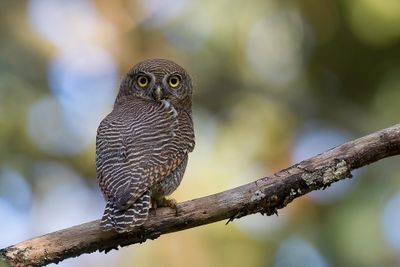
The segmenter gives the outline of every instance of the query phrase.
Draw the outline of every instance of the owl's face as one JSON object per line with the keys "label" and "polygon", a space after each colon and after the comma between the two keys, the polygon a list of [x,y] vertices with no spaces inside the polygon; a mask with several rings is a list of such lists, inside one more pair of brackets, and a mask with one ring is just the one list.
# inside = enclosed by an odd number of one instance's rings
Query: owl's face
{"label": "owl's face", "polygon": [[180,106],[191,100],[192,90],[192,82],[191,78],[183,68],[171,61],[163,59],[150,59],[141,62],[134,66],[127,74],[121,83],[120,94],[129,98],[129,96],[133,96],[153,101],[159,101],[166,100],[175,106]]}

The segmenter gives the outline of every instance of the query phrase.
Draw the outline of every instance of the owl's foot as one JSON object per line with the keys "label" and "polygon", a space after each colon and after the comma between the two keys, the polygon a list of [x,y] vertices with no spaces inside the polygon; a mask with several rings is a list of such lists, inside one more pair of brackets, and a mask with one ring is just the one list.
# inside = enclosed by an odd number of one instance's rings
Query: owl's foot
{"label": "owl's foot", "polygon": [[177,201],[174,199],[168,199],[164,197],[159,199],[158,199],[155,201],[156,207],[169,207],[175,210],[176,215],[178,215],[179,210],[177,205]]}

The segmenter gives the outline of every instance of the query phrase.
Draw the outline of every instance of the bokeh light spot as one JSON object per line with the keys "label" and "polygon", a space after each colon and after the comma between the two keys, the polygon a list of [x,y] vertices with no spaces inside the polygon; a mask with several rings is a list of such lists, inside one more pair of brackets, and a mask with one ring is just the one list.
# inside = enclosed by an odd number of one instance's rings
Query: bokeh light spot
{"label": "bokeh light spot", "polygon": [[373,99],[374,117],[375,115],[376,123],[383,127],[387,127],[388,125],[398,123],[400,116],[400,108],[399,104],[400,94],[400,68],[392,69],[386,73],[381,82],[377,90]]}
{"label": "bokeh light spot", "polygon": [[34,223],[37,234],[42,234],[51,231],[53,231],[90,221],[101,217],[104,205],[104,201],[99,191],[88,186],[80,176],[73,170],[62,164],[55,162],[40,162],[35,167],[35,173],[38,190],[38,198],[33,212],[34,216]]}
{"label": "bokeh light spot", "polygon": [[400,193],[398,193],[388,201],[385,206],[383,210],[381,222],[381,228],[385,239],[392,247],[394,249],[400,252]]}
{"label": "bokeh light spot", "polygon": [[190,1],[184,0],[143,0],[138,2],[143,9],[141,10],[144,12],[147,19],[144,26],[151,27],[159,27],[175,19],[183,12],[188,12],[188,6],[190,3]]}
{"label": "bokeh light spot", "polygon": [[28,128],[29,136],[31,139],[39,148],[47,153],[57,155],[73,155],[81,152],[88,144],[83,143],[76,135],[71,132],[69,127],[66,126],[65,120],[60,106],[54,98],[50,97],[46,97],[39,100],[31,106],[28,116]]}
{"label": "bokeh light spot", "polygon": [[85,0],[51,1],[53,0],[29,0],[27,12],[29,21],[34,30],[62,50],[75,50],[80,48],[83,44],[97,41],[105,36],[112,36],[112,32],[110,26],[98,15],[94,5],[91,1]]}
{"label": "bokeh light spot", "polygon": [[264,82],[275,85],[285,85],[295,80],[300,74],[303,62],[303,32],[302,21],[299,15],[294,11],[271,11],[271,13],[260,19],[256,22],[250,32],[250,35],[246,50],[247,58],[251,68]]}
{"label": "bokeh light spot", "polygon": [[291,238],[284,240],[280,246],[276,255],[276,258],[274,266],[277,267],[328,267],[329,265],[324,257],[308,242],[301,238],[297,237],[291,237]]}
{"label": "bokeh light spot", "polygon": [[[11,204],[13,208],[23,212],[27,212],[30,210],[32,203],[32,191],[30,186],[25,179],[20,173],[15,170],[8,168],[2,168],[0,171],[0,197]],[[18,192],[18,194],[15,193]]]}
{"label": "bokeh light spot", "polygon": [[389,45],[397,41],[400,36],[400,1],[396,0],[388,0],[384,1],[376,0],[358,0],[356,1],[344,1],[348,6],[348,12],[350,24],[356,36],[366,44],[380,46],[385,45]]}
{"label": "bokeh light spot", "polygon": [[117,72],[116,65],[112,57],[105,50],[92,46],[88,46],[75,51],[64,52],[51,60],[49,67],[49,84],[51,89],[61,108],[66,125],[72,133],[80,139],[82,143],[88,144],[94,139],[97,127],[101,120],[111,109],[116,94],[117,80]]}
{"label": "bokeh light spot", "polygon": [[11,204],[0,197],[0,227],[1,231],[0,246],[2,248],[13,244],[25,239],[29,237],[31,233],[31,226],[30,213],[20,212],[14,208]]}

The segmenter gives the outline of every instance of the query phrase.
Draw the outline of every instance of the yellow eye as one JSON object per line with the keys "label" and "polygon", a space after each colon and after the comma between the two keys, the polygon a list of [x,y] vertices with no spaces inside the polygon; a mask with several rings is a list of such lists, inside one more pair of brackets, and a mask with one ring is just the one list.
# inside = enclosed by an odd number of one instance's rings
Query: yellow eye
{"label": "yellow eye", "polygon": [[175,75],[170,77],[168,82],[170,87],[175,88],[180,84],[181,78],[179,76]]}
{"label": "yellow eye", "polygon": [[144,76],[145,75],[141,75],[137,77],[137,84],[141,87],[146,87],[148,85],[149,81],[148,77]]}

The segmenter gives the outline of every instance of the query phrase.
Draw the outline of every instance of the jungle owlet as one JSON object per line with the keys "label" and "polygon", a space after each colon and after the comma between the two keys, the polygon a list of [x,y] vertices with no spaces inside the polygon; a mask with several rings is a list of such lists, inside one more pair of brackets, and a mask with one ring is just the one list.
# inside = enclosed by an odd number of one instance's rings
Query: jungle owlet
{"label": "jungle owlet", "polygon": [[173,206],[174,203],[164,198],[175,190],[181,182],[188,161],[188,153],[192,151],[195,145],[192,118],[192,79],[184,69],[172,61],[161,59],[150,59],[139,63],[130,70],[123,79],[112,111],[100,124],[97,132],[96,145],[96,161],[97,175],[100,187],[107,202],[101,222],[102,229],[123,232],[131,230],[135,226],[142,225],[147,218],[151,202],[154,206]]}

